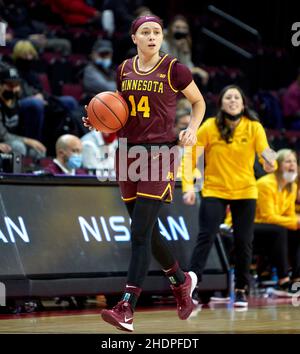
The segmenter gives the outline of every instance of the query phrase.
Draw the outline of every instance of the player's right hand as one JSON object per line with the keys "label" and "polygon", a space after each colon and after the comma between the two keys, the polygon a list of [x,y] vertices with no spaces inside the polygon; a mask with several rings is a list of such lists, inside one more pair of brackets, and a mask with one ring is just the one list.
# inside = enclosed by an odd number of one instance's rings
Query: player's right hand
{"label": "player's right hand", "polygon": [[[82,117],[83,125],[89,129],[90,130],[94,130],[94,129],[90,122],[88,117]],[[86,107],[84,107],[87,112],[87,105],[84,106]]]}
{"label": "player's right hand", "polygon": [[194,205],[196,200],[196,195],[194,191],[192,189],[191,191],[185,192],[183,195],[183,200],[184,204],[189,205]]}

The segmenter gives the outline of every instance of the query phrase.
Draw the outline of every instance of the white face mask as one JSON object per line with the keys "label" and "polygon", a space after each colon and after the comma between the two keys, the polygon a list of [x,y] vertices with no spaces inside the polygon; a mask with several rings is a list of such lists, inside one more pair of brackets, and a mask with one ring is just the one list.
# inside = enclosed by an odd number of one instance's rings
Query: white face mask
{"label": "white face mask", "polygon": [[283,173],[283,178],[287,183],[291,183],[295,181],[297,177],[297,172],[290,172],[286,171],[284,172]]}

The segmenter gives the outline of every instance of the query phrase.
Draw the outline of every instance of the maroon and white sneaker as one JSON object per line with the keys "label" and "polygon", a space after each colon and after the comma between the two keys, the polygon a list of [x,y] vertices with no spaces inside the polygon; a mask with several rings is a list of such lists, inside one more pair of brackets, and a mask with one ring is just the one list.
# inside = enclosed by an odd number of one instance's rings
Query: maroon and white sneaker
{"label": "maroon and white sneaker", "polygon": [[176,287],[172,285],[171,286],[173,293],[177,302],[177,310],[179,318],[183,320],[187,319],[191,314],[194,308],[194,304],[192,300],[192,294],[197,284],[197,277],[195,273],[191,271],[187,273],[185,273],[186,278],[184,283],[179,286]]}
{"label": "maroon and white sneaker", "polygon": [[103,320],[112,325],[116,327],[117,329],[130,332],[133,332],[134,328],[133,327],[133,312],[131,306],[128,302],[123,300],[123,301],[118,302],[116,306],[115,306],[110,310],[105,310],[107,309],[102,310],[101,315]]}

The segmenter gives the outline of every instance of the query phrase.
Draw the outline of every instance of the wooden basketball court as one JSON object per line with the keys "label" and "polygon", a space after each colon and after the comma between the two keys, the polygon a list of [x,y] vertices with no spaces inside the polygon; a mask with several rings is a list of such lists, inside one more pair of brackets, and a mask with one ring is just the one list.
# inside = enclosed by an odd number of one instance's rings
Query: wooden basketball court
{"label": "wooden basketball court", "polygon": [[[167,333],[172,334],[186,334],[224,333],[228,334],[237,333],[300,333],[300,299],[298,299],[299,306],[294,306],[291,299],[277,299],[251,298],[248,310],[242,309],[234,309],[231,304],[211,303],[204,308],[198,307],[189,319],[184,321],[178,319],[175,306],[155,306],[147,308],[141,308],[136,311],[134,325],[136,334],[144,333],[151,334]],[[77,311],[45,311],[37,313],[18,315],[0,315],[0,333],[63,333],[67,334],[84,333],[102,334],[107,333],[126,333],[117,330],[103,321],[100,316],[100,309]]]}

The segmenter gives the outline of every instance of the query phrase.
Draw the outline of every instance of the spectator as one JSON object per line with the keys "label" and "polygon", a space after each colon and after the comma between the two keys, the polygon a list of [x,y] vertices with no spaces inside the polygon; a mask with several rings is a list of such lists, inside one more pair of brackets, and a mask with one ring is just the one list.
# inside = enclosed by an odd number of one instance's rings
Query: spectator
{"label": "spectator", "polygon": [[134,13],[139,7],[143,5],[143,0],[104,0],[102,9],[103,11],[107,10],[111,10],[113,13],[115,28],[118,32],[126,34],[129,38],[131,24],[135,17]]}
{"label": "spectator", "polygon": [[[2,64],[0,68],[0,142],[7,144],[11,147],[14,152],[24,155],[29,155],[36,158],[40,158],[45,155],[46,149],[44,145],[40,141],[21,135],[23,131],[19,108],[19,97],[21,89],[20,84],[21,80],[16,69],[10,66]],[[9,150],[6,145],[2,146],[5,150]]]}
{"label": "spectator", "polygon": [[106,31],[109,32],[108,34],[113,41],[114,49],[114,62],[118,62],[123,61],[126,57],[126,55],[133,47],[131,39],[131,34],[130,32],[131,24],[135,17],[134,15],[136,10],[144,4],[144,0],[104,0],[103,3],[102,10],[105,17],[109,12],[109,22],[105,24]]}
{"label": "spectator", "polygon": [[95,95],[101,92],[106,91],[116,91],[115,72],[112,68],[112,59],[113,51],[111,41],[99,39],[95,43],[92,49],[91,58],[91,62],[84,68],[83,79],[83,84],[84,90],[87,95],[88,101]]}
{"label": "spectator", "polygon": [[180,109],[182,110],[177,110],[176,115],[175,129],[176,131],[177,136],[179,135],[180,131],[185,130],[188,126],[190,122],[191,118],[191,110],[187,109]]}
{"label": "spectator", "polygon": [[45,169],[45,171],[50,173],[54,175],[59,174],[72,175],[81,174],[85,174],[85,171],[79,168],[82,166],[82,144],[80,139],[76,136],[69,134],[65,134],[58,138],[56,145],[56,158],[53,159]]}
{"label": "spectator", "polygon": [[71,42],[65,38],[60,38],[50,35],[49,31],[45,23],[32,19],[29,12],[28,2],[24,0],[22,1],[2,1],[0,4],[0,12],[9,25],[9,36],[7,39],[8,46],[13,46],[15,42],[21,39],[26,40],[30,40],[36,47],[40,51],[49,50],[61,53],[63,55],[69,55],[71,52]]}
{"label": "spectator", "polygon": [[[197,146],[204,147],[205,155],[204,185],[201,194],[201,201],[199,215],[199,229],[198,239],[192,255],[191,268],[197,274],[200,281],[206,262],[220,225],[224,220],[227,204],[231,207],[236,253],[235,278],[235,294],[234,305],[238,307],[248,307],[248,301],[246,296],[249,286],[249,272],[252,259],[252,248],[255,208],[257,196],[257,190],[253,167],[256,153],[261,157],[268,155],[263,163],[266,172],[273,172],[276,164],[269,147],[264,129],[254,114],[247,108],[245,96],[238,86],[232,85],[224,88],[221,93],[218,104],[218,112],[216,117],[207,119],[197,131]],[[197,160],[197,152],[196,147],[192,151],[187,150],[184,155],[182,166],[183,175],[182,179],[183,199],[186,204],[193,205],[196,199],[193,180],[192,168],[186,169],[187,166],[195,167]]]}
{"label": "spectator", "polygon": [[287,126],[292,128],[293,129],[300,129],[300,68],[298,68],[298,72],[297,75],[296,80],[292,82],[283,96],[283,112],[286,120]]}
{"label": "spectator", "polygon": [[71,0],[73,1],[65,0],[45,0],[45,3],[50,5],[52,12],[59,15],[63,20],[64,23],[70,25],[83,25],[95,23],[100,25],[101,13],[97,9],[93,7],[88,5],[84,0]]}
{"label": "spectator", "polygon": [[[180,132],[186,129],[187,129],[191,119],[191,106],[188,100],[187,101],[188,105],[189,103],[189,108],[187,108],[177,109],[176,114],[176,118],[175,127],[176,135],[179,137]],[[200,171],[196,166],[193,170],[193,175],[194,179],[200,180],[201,178],[201,173]],[[182,176],[182,167],[183,166],[179,165],[177,173],[177,179],[181,180]],[[179,146],[179,155],[181,159],[182,157],[184,152],[184,148],[181,146]]]}
{"label": "spectator", "polygon": [[111,38],[114,33],[116,29],[121,33],[128,33],[133,18],[132,13],[137,17],[146,15],[153,14],[149,8],[143,5],[143,1],[137,0],[138,1],[116,0],[105,0],[103,4],[102,21],[102,25],[108,37]]}
{"label": "spectator", "polygon": [[[72,117],[72,113],[78,109],[78,103],[74,97],[68,96],[61,96],[54,99],[48,94],[44,92],[38,73],[35,70],[35,64],[38,58],[38,53],[30,41],[23,40],[16,43],[13,49],[12,57],[22,79],[22,98],[20,101],[20,112],[24,120],[25,135],[42,141],[44,138],[43,134],[45,114],[46,109],[52,115],[54,102],[61,105],[68,115]],[[53,116],[50,118],[54,120]]]}
{"label": "spectator", "polygon": [[201,80],[202,85],[205,86],[207,85],[209,77],[208,73],[200,67],[194,65],[192,61],[192,41],[190,31],[189,24],[186,18],[182,15],[178,15],[170,22],[161,50],[175,57],[182,63],[189,67],[193,75],[199,76]]}
{"label": "spectator", "polygon": [[[262,252],[270,258],[271,265],[277,268],[278,279],[278,284],[274,291],[274,294],[283,297],[291,296],[291,284],[296,281],[300,281],[300,240],[299,236],[300,222],[300,215],[295,212],[295,204],[297,196],[297,186],[296,182],[297,176],[297,161],[295,152],[288,149],[283,149],[278,151],[278,168],[276,172],[265,176],[259,179],[257,183],[258,191],[257,207],[256,212],[254,234],[254,247],[258,253]],[[292,271],[292,282],[289,277],[288,249],[289,249]]]}
{"label": "spectator", "polygon": [[82,145],[83,146],[82,153],[83,167],[88,169],[99,170],[103,169],[114,170],[114,158],[115,152],[117,148],[117,143],[116,134],[111,134],[113,139],[112,141],[108,143],[104,133],[94,130],[81,137]]}
{"label": "spectator", "polygon": [[[12,58],[21,76],[24,81],[23,86],[23,97],[27,97],[32,96],[39,99],[45,103],[47,103],[47,95],[43,91],[43,87],[37,72],[35,70],[35,66],[36,62],[39,58],[38,54],[36,50],[30,41],[26,40],[23,40],[16,43],[13,49]],[[62,103],[69,111],[77,109],[78,105],[76,100],[70,96],[61,96],[59,98]]]}

